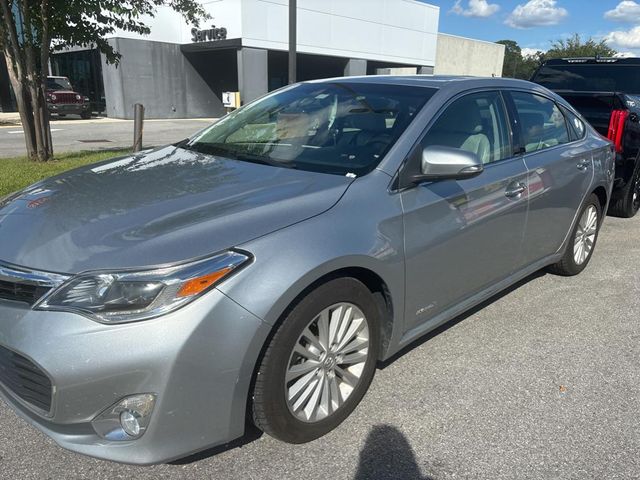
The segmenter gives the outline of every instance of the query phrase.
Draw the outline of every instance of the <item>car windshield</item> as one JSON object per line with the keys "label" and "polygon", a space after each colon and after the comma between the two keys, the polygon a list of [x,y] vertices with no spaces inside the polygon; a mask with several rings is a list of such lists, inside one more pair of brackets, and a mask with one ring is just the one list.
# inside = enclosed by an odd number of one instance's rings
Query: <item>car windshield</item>
{"label": "car windshield", "polygon": [[54,90],[73,90],[72,86],[67,78],[47,78],[46,83],[47,89]]}
{"label": "car windshield", "polygon": [[548,65],[541,68],[532,81],[553,90],[576,91],[640,93],[640,66],[615,64],[567,64],[565,65]]}
{"label": "car windshield", "polygon": [[331,83],[303,83],[281,90],[230,114],[183,145],[186,148],[208,154],[224,156],[240,160],[311,171],[344,175],[351,174],[361,176],[374,169],[436,90],[418,86],[409,86],[335,82]]}

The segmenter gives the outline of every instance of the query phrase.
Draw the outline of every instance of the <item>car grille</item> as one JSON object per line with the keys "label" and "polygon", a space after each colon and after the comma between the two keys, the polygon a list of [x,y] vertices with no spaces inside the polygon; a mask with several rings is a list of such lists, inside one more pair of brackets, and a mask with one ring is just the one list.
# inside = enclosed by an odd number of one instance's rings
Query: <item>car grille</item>
{"label": "car grille", "polygon": [[30,305],[34,304],[48,292],[51,288],[23,283],[8,281],[0,279],[0,299],[16,301],[28,303]]}
{"label": "car grille", "polygon": [[52,289],[57,287],[69,278],[68,276],[54,273],[35,271],[22,267],[18,267],[2,264],[0,261],[0,301],[7,300],[22,302],[33,305]]}
{"label": "car grille", "polygon": [[4,347],[0,346],[0,382],[16,396],[25,402],[47,413],[51,411],[53,389],[51,382],[47,375],[36,365],[28,359]]}
{"label": "car grille", "polygon": [[61,104],[76,104],[83,103],[83,99],[78,100],[75,93],[56,93],[56,102],[54,103]]}

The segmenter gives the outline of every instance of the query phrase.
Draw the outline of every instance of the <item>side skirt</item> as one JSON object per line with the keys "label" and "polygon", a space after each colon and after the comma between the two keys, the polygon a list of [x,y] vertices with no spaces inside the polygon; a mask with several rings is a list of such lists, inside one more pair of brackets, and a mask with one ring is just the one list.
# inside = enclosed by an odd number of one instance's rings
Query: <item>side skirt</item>
{"label": "side skirt", "polygon": [[417,339],[460,315],[478,305],[525,278],[547,266],[559,261],[562,256],[562,252],[545,258],[535,263],[478,293],[464,300],[456,305],[432,318],[424,323],[406,332],[400,340],[398,344],[387,351],[384,360],[388,359],[403,348]]}

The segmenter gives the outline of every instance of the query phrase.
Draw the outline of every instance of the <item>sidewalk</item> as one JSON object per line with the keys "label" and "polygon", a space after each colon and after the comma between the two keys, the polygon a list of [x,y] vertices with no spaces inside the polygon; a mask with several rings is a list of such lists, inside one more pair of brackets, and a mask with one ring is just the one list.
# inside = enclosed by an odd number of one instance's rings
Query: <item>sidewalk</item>
{"label": "sidewalk", "polygon": [[[54,151],[60,153],[65,152],[93,150],[110,150],[122,148],[130,148],[133,143],[133,121],[102,118],[94,118],[90,120],[84,120],[77,118],[54,119],[51,124]],[[185,139],[213,123],[213,119],[201,119],[157,120],[145,120],[143,141],[145,146],[154,146],[174,143]],[[7,116],[3,115],[0,119],[0,159],[22,156],[26,154],[23,130],[21,124],[1,124]]]}
{"label": "sidewalk", "polygon": [[[76,123],[87,124],[91,124],[100,123],[104,124],[109,123],[133,123],[133,120],[128,120],[112,118],[100,116],[95,116],[87,120],[80,119],[79,115],[61,118],[54,116],[51,120],[52,125],[63,125]],[[0,127],[13,127],[21,125],[20,117],[18,112],[0,112]],[[202,122],[211,123],[215,122],[218,118],[188,118],[184,119],[145,119],[145,123],[160,122]]]}
{"label": "sidewalk", "polygon": [[0,126],[7,125],[19,125],[20,123],[20,117],[18,113],[16,112],[0,112]]}

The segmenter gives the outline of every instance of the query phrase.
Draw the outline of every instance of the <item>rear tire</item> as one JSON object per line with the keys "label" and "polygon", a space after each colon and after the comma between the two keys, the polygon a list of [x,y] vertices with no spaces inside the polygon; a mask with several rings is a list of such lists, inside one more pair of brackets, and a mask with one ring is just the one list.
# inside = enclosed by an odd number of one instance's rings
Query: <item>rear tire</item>
{"label": "rear tire", "polygon": [[581,209],[578,217],[578,221],[575,226],[571,235],[564,255],[560,261],[550,266],[548,270],[552,273],[563,276],[573,276],[582,272],[588,264],[591,258],[596,245],[600,227],[602,222],[602,209],[599,198],[592,193]]}
{"label": "rear tire", "polygon": [[377,302],[365,285],[353,278],[338,278],[321,285],[306,296],[288,313],[267,347],[257,372],[253,391],[252,412],[255,425],[264,432],[282,441],[296,444],[309,442],[326,434],[342,423],[356,407],[365,394],[374,376],[380,346],[379,333],[380,315]]}
{"label": "rear tire", "polygon": [[636,161],[636,165],[632,177],[625,187],[618,193],[619,197],[611,203],[608,212],[610,215],[623,218],[631,218],[635,216],[640,208],[640,158]]}

